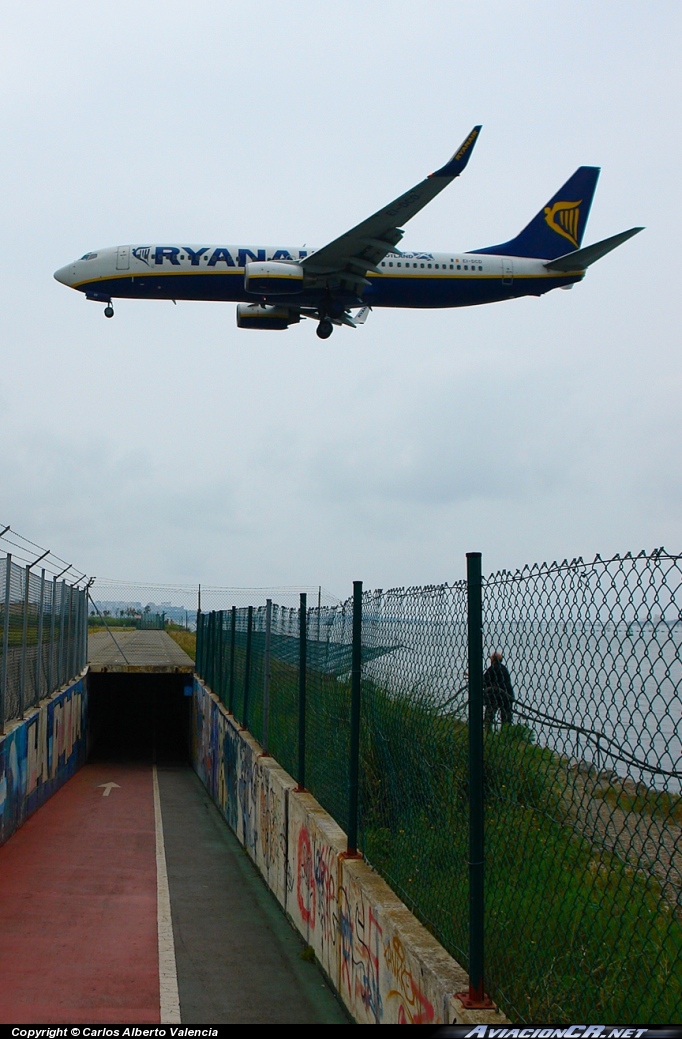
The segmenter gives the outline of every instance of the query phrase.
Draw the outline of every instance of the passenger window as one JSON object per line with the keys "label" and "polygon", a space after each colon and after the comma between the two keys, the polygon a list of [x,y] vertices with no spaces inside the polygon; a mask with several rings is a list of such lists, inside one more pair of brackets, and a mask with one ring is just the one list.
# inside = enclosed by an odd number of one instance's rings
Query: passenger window
{"label": "passenger window", "polygon": [[401,263],[399,261],[397,264],[397,267],[401,267]]}
{"label": "passenger window", "polygon": [[388,266],[391,267],[393,267],[393,263],[391,262],[389,262]]}
{"label": "passenger window", "polygon": [[430,269],[432,268],[432,264],[429,264],[427,265],[429,270]]}
{"label": "passenger window", "polygon": [[468,270],[468,265],[464,265],[464,270]]}
{"label": "passenger window", "polygon": [[423,264],[425,263],[421,263],[420,266],[423,269],[425,265]]}

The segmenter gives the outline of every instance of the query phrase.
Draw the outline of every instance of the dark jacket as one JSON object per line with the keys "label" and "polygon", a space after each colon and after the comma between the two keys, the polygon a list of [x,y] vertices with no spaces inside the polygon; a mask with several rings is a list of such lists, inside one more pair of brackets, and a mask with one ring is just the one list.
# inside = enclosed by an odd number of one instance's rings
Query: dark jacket
{"label": "dark jacket", "polygon": [[501,698],[511,701],[514,699],[514,695],[510,675],[505,665],[499,661],[495,661],[485,672],[483,676],[483,693],[484,703],[492,703],[497,701]]}

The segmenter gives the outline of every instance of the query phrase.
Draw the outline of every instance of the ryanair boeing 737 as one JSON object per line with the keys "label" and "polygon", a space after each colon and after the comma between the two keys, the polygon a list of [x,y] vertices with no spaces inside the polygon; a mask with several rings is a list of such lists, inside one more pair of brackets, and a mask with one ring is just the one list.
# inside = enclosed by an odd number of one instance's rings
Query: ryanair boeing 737
{"label": "ryanair boeing 737", "polygon": [[83,293],[88,299],[104,303],[106,317],[113,317],[112,298],[236,301],[238,327],[281,330],[306,318],[317,320],[317,336],[326,340],[336,324],[354,327],[365,322],[370,309],[382,307],[427,308],[463,307],[530,295],[539,296],[555,288],[570,288],[584,277],[587,267],[643,229],[636,227],[582,249],[582,241],[600,169],[596,167],[581,166],[518,235],[507,243],[471,250],[440,253],[398,250],[404,225],[464,171],[482,127],[476,125],[452,158],[441,168],[357,226],[320,249],[218,245],[126,245],[89,252],[56,272],[55,279]]}

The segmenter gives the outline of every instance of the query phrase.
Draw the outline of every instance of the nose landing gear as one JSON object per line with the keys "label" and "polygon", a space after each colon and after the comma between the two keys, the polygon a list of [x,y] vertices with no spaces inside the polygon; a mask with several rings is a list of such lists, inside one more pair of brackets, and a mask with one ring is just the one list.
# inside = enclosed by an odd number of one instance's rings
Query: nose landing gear
{"label": "nose landing gear", "polygon": [[114,315],[114,310],[112,305],[111,300],[104,310],[104,316],[107,318],[112,318]]}
{"label": "nose landing gear", "polygon": [[321,319],[316,329],[316,333],[319,338],[324,340],[330,337],[333,331],[333,325],[331,319],[324,317],[326,318]]}

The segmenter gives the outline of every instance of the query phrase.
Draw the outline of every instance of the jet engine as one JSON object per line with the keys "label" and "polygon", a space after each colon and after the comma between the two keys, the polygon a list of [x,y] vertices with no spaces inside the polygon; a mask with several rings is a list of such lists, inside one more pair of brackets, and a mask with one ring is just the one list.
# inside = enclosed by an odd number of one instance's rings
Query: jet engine
{"label": "jet engine", "polygon": [[300,314],[296,311],[283,306],[265,306],[241,303],[237,305],[236,313],[237,327],[242,328],[250,328],[270,330],[284,330],[290,325],[300,322]]}
{"label": "jet engine", "polygon": [[245,264],[244,284],[247,292],[263,296],[282,295],[301,292],[303,284],[303,268],[297,264],[275,261],[256,261]]}

